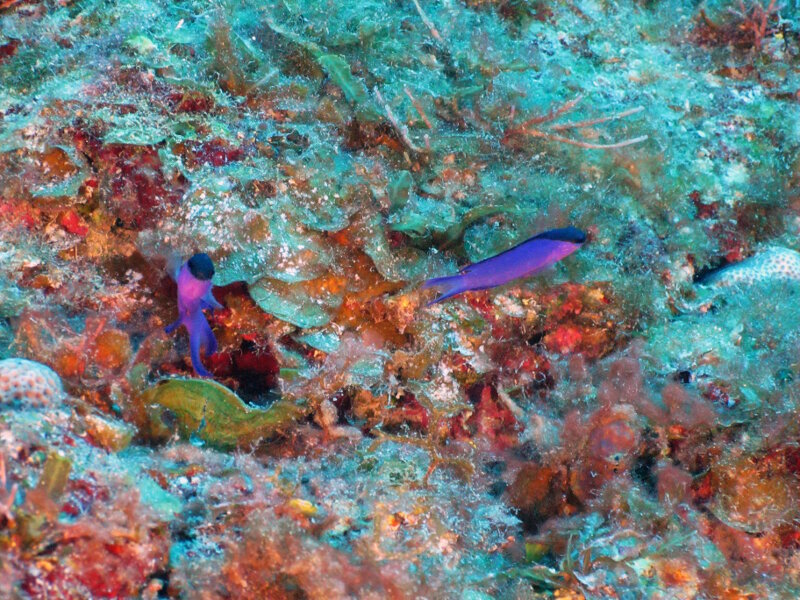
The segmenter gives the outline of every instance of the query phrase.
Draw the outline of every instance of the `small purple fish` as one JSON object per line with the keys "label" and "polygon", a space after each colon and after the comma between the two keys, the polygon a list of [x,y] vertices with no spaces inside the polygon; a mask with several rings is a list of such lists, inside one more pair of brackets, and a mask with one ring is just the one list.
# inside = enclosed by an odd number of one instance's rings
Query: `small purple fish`
{"label": "small purple fish", "polygon": [[429,306],[466,291],[486,289],[502,285],[516,279],[534,274],[564,258],[580,248],[586,240],[585,232],[571,226],[565,228],[555,229],[543,232],[497,255],[463,268],[458,275],[431,279],[424,282],[422,288],[439,287],[444,293],[427,305]]}
{"label": "small purple fish", "polygon": [[200,351],[204,350],[207,355],[213,354],[217,348],[217,342],[203,312],[204,308],[212,310],[224,308],[212,295],[212,278],[215,271],[210,257],[204,253],[197,253],[182,265],[175,275],[178,291],[178,299],[179,319],[164,329],[167,334],[171,333],[181,325],[185,325],[190,337],[191,360],[195,372],[202,377],[212,376],[204,367],[200,358]]}

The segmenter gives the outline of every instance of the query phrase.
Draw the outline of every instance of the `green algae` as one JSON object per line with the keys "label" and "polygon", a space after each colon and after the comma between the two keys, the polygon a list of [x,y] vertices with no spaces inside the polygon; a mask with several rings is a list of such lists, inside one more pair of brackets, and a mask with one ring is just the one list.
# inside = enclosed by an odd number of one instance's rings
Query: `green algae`
{"label": "green algae", "polygon": [[185,439],[195,438],[212,446],[223,449],[238,447],[245,448],[274,437],[283,432],[304,413],[303,408],[287,401],[278,401],[267,409],[262,410],[249,407],[237,396],[227,388],[215,382],[202,380],[186,380],[168,379],[146,390],[136,399],[148,417],[141,431],[148,439],[167,440],[174,431],[168,423],[174,421],[180,436]]}
{"label": "green algae", "polygon": [[344,93],[348,101],[354,104],[363,104],[367,99],[367,92],[363,83],[352,76],[350,65],[346,62],[344,58],[338,55],[331,55],[327,54],[318,57],[317,60],[324,70],[329,74]]}
{"label": "green algae", "polygon": [[297,337],[297,340],[325,353],[331,353],[336,351],[340,345],[340,338],[336,333],[323,330],[316,331]]}
{"label": "green algae", "polygon": [[262,310],[292,324],[302,328],[311,328],[326,325],[332,317],[332,313],[341,304],[342,295],[323,290],[318,294],[312,295],[306,286],[289,284],[265,278],[254,283],[249,286],[250,295]]}
{"label": "green algae", "polygon": [[41,477],[36,487],[50,498],[55,501],[62,495],[66,487],[72,467],[72,461],[66,456],[57,452],[52,452],[47,456]]}

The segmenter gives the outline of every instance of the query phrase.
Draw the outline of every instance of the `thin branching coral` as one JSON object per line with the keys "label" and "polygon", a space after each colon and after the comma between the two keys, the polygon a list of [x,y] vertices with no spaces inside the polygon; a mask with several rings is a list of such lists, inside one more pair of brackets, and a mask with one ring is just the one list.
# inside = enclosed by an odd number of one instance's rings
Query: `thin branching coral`
{"label": "thin branching coral", "polygon": [[640,106],[610,115],[597,118],[578,121],[554,124],[544,129],[538,126],[550,123],[573,110],[583,97],[579,96],[558,107],[554,107],[544,115],[528,119],[518,125],[514,125],[514,112],[512,111],[511,123],[504,133],[503,143],[509,145],[515,136],[527,136],[544,139],[588,149],[600,149],[607,150],[621,148],[642,142],[648,139],[648,136],[640,136],[606,144],[602,144],[584,141],[566,137],[558,132],[587,129],[596,125],[621,119],[639,113],[645,109]]}

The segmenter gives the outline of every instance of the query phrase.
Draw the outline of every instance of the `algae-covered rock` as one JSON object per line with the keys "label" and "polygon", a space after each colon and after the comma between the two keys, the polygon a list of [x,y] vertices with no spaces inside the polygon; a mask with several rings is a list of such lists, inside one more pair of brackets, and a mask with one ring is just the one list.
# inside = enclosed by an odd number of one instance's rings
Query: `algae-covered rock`
{"label": "algae-covered rock", "polygon": [[83,417],[83,422],[89,435],[95,443],[112,452],[118,452],[128,447],[135,433],[134,429],[126,423],[107,418],[96,414],[88,414]]}
{"label": "algae-covered rock", "polygon": [[46,459],[41,477],[36,487],[53,500],[59,499],[66,487],[72,467],[72,461],[67,457],[58,452],[51,452]]}
{"label": "algae-covered rock", "polygon": [[[0,281],[0,318],[5,318],[17,316],[23,309],[27,302],[26,293],[6,278]],[[1,254],[0,252],[0,257],[7,258]]]}
{"label": "algae-covered rock", "polygon": [[793,477],[781,471],[748,459],[741,459],[733,463],[721,465],[713,470],[712,483],[716,493],[710,505],[711,512],[726,525],[750,533],[760,533],[791,522],[797,517],[797,503],[796,482]]}
{"label": "algae-covered rock", "polygon": [[282,320],[303,328],[308,328],[326,325],[341,302],[345,281],[332,275],[311,281],[290,284],[268,278],[264,278],[249,286],[250,295],[262,310]]}
{"label": "algae-covered rock", "polygon": [[58,451],[51,451],[47,456],[40,477],[36,486],[26,494],[25,508],[19,513],[19,530],[23,544],[28,545],[33,544],[41,540],[48,528],[48,524],[53,522],[57,513],[55,506],[65,492],[73,466],[72,460]]}
{"label": "algae-covered rock", "polygon": [[223,449],[249,446],[265,438],[274,437],[303,414],[305,409],[292,403],[279,400],[266,410],[251,409],[231,390],[215,382],[195,379],[168,379],[160,382],[144,391],[137,400],[141,415],[140,433],[151,440],[164,441],[176,430],[182,438],[195,437],[212,446]]}

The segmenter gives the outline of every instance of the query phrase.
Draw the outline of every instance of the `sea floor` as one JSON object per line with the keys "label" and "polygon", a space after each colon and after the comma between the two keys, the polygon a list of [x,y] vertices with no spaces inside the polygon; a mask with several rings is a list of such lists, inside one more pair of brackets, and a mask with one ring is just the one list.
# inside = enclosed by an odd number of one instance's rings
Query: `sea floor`
{"label": "sea floor", "polygon": [[[579,0],[216,0],[0,0],[0,598],[369,599],[775,599],[800,597],[800,8],[797,1]],[[587,233],[582,248],[537,275],[430,304],[437,292],[421,284],[502,252],[538,233],[570,225]],[[213,377],[195,376],[186,329],[163,331],[178,315],[175,269],[195,253],[207,253],[215,265],[213,296],[224,308],[205,313],[219,346],[203,363]]]}

